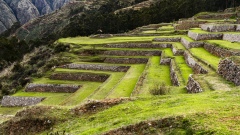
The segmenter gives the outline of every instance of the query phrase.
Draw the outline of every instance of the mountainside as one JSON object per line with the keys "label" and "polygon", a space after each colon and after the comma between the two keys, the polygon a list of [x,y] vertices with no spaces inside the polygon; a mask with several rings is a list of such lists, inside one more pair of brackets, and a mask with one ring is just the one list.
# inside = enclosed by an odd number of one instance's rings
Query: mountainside
{"label": "mountainside", "polygon": [[0,18],[0,33],[1,33],[10,28],[11,28],[12,25],[17,22],[20,22],[20,24],[23,24],[34,18],[39,17],[37,16],[48,14],[62,7],[64,4],[69,2],[71,0],[0,0],[0,13],[1,11]]}
{"label": "mountainside", "polygon": [[196,13],[203,11],[216,11],[224,8],[226,3],[219,0],[211,0],[207,1],[203,0],[198,1],[184,0],[118,0],[114,1],[104,0],[99,1],[91,0],[89,1],[75,1],[65,6],[59,10],[52,13],[30,21],[17,30],[14,34],[18,39],[27,41],[39,39],[49,40],[50,39],[56,39],[61,37],[76,36],[88,36],[92,34],[96,34],[102,31],[102,33],[123,33],[133,29],[137,27],[153,23],[166,22],[172,21],[176,19],[188,17],[192,16]]}

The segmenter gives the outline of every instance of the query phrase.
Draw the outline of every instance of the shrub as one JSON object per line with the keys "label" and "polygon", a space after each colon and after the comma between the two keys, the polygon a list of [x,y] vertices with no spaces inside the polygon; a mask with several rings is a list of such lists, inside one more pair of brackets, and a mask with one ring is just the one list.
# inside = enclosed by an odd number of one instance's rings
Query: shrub
{"label": "shrub", "polygon": [[163,83],[159,84],[161,85],[158,84],[153,87],[150,91],[151,94],[154,95],[165,95],[169,93],[170,91],[169,87],[165,85],[167,84]]}

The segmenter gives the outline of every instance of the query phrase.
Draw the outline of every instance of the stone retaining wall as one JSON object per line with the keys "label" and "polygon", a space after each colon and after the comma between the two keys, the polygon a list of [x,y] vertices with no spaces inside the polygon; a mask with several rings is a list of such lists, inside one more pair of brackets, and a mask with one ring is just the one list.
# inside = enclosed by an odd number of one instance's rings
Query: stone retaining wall
{"label": "stone retaining wall", "polygon": [[203,47],[204,43],[205,42],[199,42],[201,41],[195,42],[191,42],[184,38],[181,38],[181,43],[188,49],[192,48]]}
{"label": "stone retaining wall", "polygon": [[17,107],[28,106],[35,105],[39,103],[45,99],[46,98],[38,97],[22,97],[8,96],[4,96],[1,103],[1,106],[6,107]]}
{"label": "stone retaining wall", "polygon": [[235,55],[240,56],[240,51],[236,52],[238,51],[229,50],[224,48],[218,47],[220,46],[213,45],[209,43],[205,43],[204,46],[204,47],[206,50],[214,55],[215,55],[219,57],[226,57],[233,56]]}
{"label": "stone retaining wall", "polygon": [[173,45],[167,43],[159,44],[143,43],[130,43],[128,44],[108,44],[103,46],[106,48],[169,48]]}
{"label": "stone retaining wall", "polygon": [[192,68],[195,74],[206,74],[209,72],[207,70],[203,68],[200,64],[198,64],[195,60],[191,55],[191,54],[186,51],[184,53],[184,57],[186,62],[188,65],[189,66]]}
{"label": "stone retaining wall", "polygon": [[104,55],[108,55],[123,56],[159,56],[161,55],[161,51],[129,51],[118,50],[114,51],[106,51],[105,50]]}
{"label": "stone retaining wall", "polygon": [[163,65],[170,65],[171,59],[172,58],[166,57],[165,56],[164,52],[162,52],[160,60],[160,64]]}
{"label": "stone retaining wall", "polygon": [[105,63],[109,63],[122,64],[146,64],[148,62],[148,58],[106,58],[104,61]]}
{"label": "stone retaining wall", "polygon": [[197,41],[200,40],[215,40],[222,39],[223,35],[224,34],[220,34],[208,33],[197,33],[190,31],[188,32],[188,36]]}
{"label": "stone retaining wall", "polygon": [[170,66],[170,73],[172,84],[175,86],[180,86],[180,82],[179,82],[177,74],[175,70],[177,70],[175,68],[175,64],[173,59],[171,59]]}
{"label": "stone retaining wall", "polygon": [[193,75],[190,75],[188,81],[186,88],[188,93],[198,93],[203,92],[203,91],[200,85],[192,76]]}
{"label": "stone retaining wall", "polygon": [[178,21],[178,24],[176,25],[174,25],[174,29],[177,30],[189,30],[190,28],[194,28],[199,27],[200,24],[203,24],[207,22],[205,21],[196,21],[188,20],[184,20],[182,21]]}
{"label": "stone retaining wall", "polygon": [[80,81],[85,81],[100,82],[104,82],[108,79],[109,75],[96,74],[90,73],[54,73],[56,74],[52,74],[50,77],[50,79],[59,80],[65,80]]}
{"label": "stone retaining wall", "polygon": [[[231,61],[231,58],[227,58],[225,59],[220,61],[218,69],[218,73],[222,76],[227,80],[232,82],[236,85],[239,86],[240,84],[240,64],[235,63],[232,59]],[[240,58],[238,57],[237,57],[238,59]]]}
{"label": "stone retaining wall", "polygon": [[183,55],[184,54],[184,50],[178,49],[173,46],[175,45],[172,45],[172,48],[171,48],[174,55]]}
{"label": "stone retaining wall", "polygon": [[228,33],[227,35],[227,33],[223,35],[223,40],[225,40],[233,42],[240,42],[240,34],[232,34]]}
{"label": "stone retaining wall", "polygon": [[162,42],[180,42],[181,41],[181,37],[162,37],[160,38],[154,38],[153,41]]}
{"label": "stone retaining wall", "polygon": [[115,66],[107,65],[91,64],[77,64],[71,63],[73,64],[62,65],[64,66],[58,66],[61,68],[74,69],[89,70],[105,71],[120,72],[127,72],[130,67],[131,66]]}
{"label": "stone retaining wall", "polygon": [[81,86],[79,85],[73,85],[57,84],[34,84],[30,83],[32,84],[28,84],[26,87],[25,91],[28,92],[49,92],[62,93],[60,92],[65,93],[73,93],[77,91]]}
{"label": "stone retaining wall", "polygon": [[230,24],[204,24],[200,25],[201,29],[206,31],[213,32],[219,32],[232,31],[236,31],[236,25]]}

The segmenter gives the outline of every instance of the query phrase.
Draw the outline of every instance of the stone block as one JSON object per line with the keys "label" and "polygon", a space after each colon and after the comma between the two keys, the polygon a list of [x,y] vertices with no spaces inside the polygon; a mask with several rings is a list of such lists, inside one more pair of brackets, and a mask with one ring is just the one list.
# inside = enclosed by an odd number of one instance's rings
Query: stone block
{"label": "stone block", "polygon": [[2,103],[1,101],[1,106],[6,107],[17,107],[28,106],[35,105],[39,103],[45,99],[46,98],[40,97],[23,97],[7,96],[3,96]]}

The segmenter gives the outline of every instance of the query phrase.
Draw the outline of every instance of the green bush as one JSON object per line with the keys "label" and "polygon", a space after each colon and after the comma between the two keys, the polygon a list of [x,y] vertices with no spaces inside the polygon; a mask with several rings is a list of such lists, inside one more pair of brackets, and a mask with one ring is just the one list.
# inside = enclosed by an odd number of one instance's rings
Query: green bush
{"label": "green bush", "polygon": [[159,84],[161,85],[158,84],[153,87],[150,91],[151,94],[154,95],[165,95],[169,93],[170,91],[169,87],[165,85],[167,84],[163,83]]}

